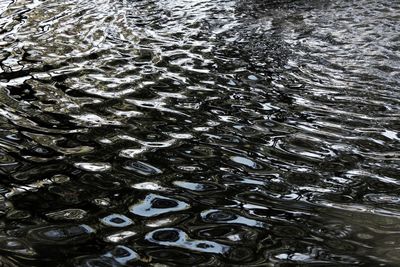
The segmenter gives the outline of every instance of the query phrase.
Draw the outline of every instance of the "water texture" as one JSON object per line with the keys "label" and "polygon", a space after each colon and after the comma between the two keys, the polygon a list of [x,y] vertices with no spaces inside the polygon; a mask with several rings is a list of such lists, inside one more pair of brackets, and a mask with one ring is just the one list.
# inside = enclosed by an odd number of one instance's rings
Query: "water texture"
{"label": "water texture", "polygon": [[354,266],[400,266],[400,2],[389,0],[271,1],[251,0],[64,0],[0,0],[0,261],[3,266]]}

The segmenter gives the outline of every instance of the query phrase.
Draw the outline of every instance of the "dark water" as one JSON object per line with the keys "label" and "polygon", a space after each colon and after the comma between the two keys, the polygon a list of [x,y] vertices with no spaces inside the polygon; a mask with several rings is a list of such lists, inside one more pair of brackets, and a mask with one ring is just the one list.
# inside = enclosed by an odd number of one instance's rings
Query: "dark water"
{"label": "dark water", "polygon": [[4,266],[341,266],[400,266],[400,2],[391,0],[271,1],[249,0],[99,0],[91,1],[69,0],[0,0],[0,194],[0,256]]}

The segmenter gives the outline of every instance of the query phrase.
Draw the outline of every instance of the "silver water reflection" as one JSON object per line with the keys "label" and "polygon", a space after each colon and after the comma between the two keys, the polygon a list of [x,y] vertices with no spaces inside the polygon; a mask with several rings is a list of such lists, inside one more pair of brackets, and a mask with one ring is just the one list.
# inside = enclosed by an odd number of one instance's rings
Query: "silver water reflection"
{"label": "silver water reflection", "polygon": [[308,265],[399,265],[400,185],[400,109],[399,2],[386,0],[335,1],[187,0],[122,0],[72,1],[0,0],[0,194],[0,261],[8,266],[123,266],[140,265],[195,266],[240,265],[263,266],[267,264]]}

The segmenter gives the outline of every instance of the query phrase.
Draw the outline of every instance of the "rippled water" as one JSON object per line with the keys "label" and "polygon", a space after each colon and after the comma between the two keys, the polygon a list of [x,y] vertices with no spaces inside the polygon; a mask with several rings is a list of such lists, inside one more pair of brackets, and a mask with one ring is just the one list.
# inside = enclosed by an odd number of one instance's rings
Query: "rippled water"
{"label": "rippled water", "polygon": [[0,262],[6,266],[255,266],[339,265],[397,266],[400,262],[400,2],[390,0],[272,1],[250,0],[65,0],[0,0],[0,194]]}

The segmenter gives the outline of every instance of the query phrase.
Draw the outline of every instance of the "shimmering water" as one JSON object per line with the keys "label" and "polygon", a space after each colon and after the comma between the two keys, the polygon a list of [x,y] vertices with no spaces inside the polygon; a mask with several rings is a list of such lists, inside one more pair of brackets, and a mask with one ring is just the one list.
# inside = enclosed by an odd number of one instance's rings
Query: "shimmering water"
{"label": "shimmering water", "polygon": [[0,261],[5,266],[323,266],[333,265],[400,266],[400,2],[391,0],[321,0],[317,1],[237,0],[65,0],[0,0],[0,216]]}

